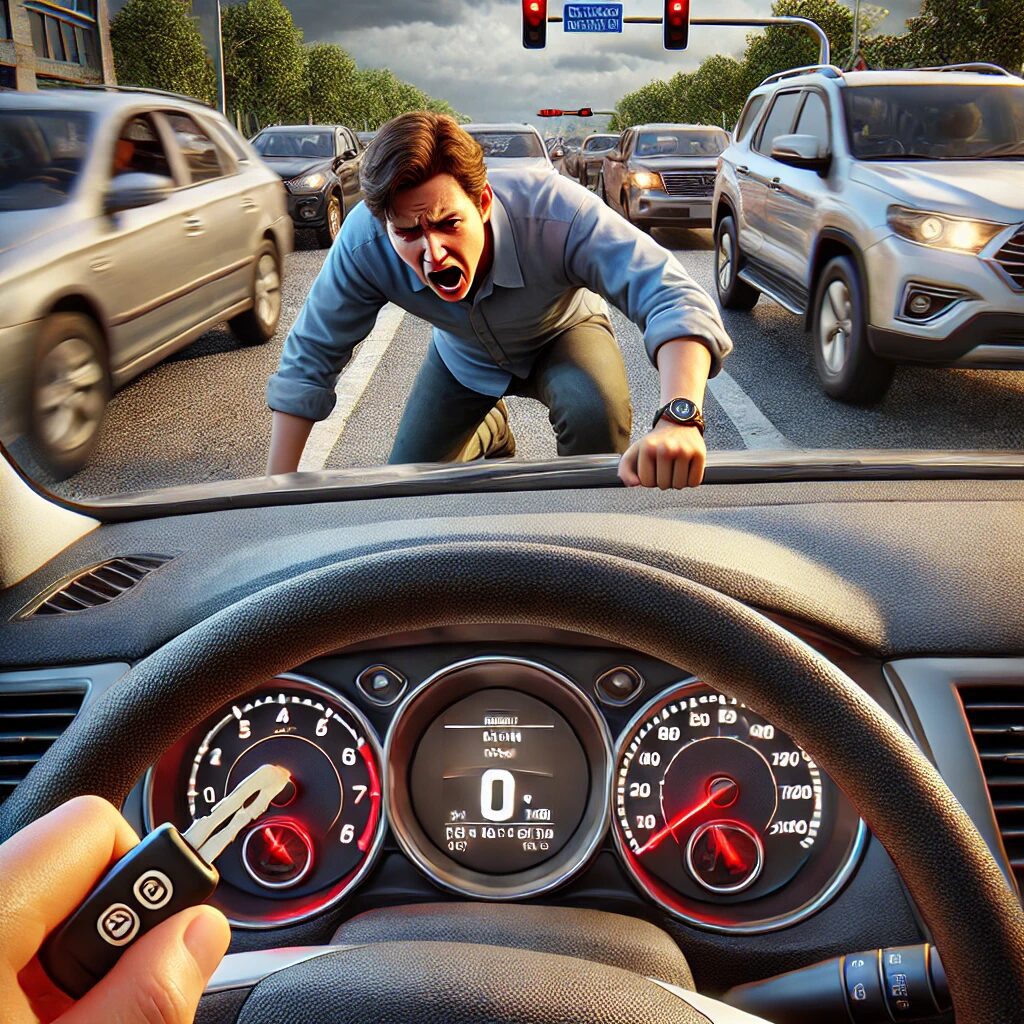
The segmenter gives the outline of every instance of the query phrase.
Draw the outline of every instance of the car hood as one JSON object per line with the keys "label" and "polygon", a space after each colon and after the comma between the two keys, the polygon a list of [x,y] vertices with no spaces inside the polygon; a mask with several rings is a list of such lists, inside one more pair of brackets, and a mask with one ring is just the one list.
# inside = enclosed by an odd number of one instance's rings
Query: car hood
{"label": "car hood", "polygon": [[537,170],[554,172],[553,166],[547,159],[540,157],[491,157],[485,159],[485,163],[488,168],[494,170]]}
{"label": "car hood", "polygon": [[862,183],[877,189],[914,208],[1002,222],[1018,222],[1022,218],[1021,201],[1024,164],[1018,161],[992,160],[990,161],[862,162],[855,165],[850,177]]}
{"label": "car hood", "polygon": [[320,170],[325,171],[330,168],[331,159],[322,157],[317,158],[301,157],[263,157],[264,162],[284,180],[291,179]]}
{"label": "car hood", "polygon": [[675,170],[682,171],[715,172],[717,163],[717,157],[681,157],[677,155],[667,155],[655,156],[633,156],[629,162],[630,169],[647,169],[658,172]]}
{"label": "car hood", "polygon": [[0,211],[0,257],[15,247],[23,247],[45,235],[58,231],[76,219],[73,202],[68,202],[58,207],[24,210]]}

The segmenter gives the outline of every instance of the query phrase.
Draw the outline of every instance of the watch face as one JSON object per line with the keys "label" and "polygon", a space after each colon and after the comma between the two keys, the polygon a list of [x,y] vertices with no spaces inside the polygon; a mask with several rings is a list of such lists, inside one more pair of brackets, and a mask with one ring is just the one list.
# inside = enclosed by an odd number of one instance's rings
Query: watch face
{"label": "watch face", "polygon": [[670,404],[669,411],[672,417],[680,421],[686,421],[691,419],[694,415],[696,411],[695,405],[691,401],[684,399],[676,399]]}

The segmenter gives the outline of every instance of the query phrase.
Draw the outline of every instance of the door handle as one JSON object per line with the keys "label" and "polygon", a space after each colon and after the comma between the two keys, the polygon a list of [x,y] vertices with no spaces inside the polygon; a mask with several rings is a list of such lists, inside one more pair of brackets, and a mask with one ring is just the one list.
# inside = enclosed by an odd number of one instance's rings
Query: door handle
{"label": "door handle", "polygon": [[781,183],[781,178],[775,177],[769,183],[769,189],[773,191],[783,193],[787,191]]}
{"label": "door handle", "polygon": [[204,227],[204,222],[200,216],[192,215],[185,218],[184,224],[189,234],[196,234],[201,233]]}
{"label": "door handle", "polygon": [[737,173],[743,175],[749,175],[749,167],[744,165],[738,165],[736,168]]}

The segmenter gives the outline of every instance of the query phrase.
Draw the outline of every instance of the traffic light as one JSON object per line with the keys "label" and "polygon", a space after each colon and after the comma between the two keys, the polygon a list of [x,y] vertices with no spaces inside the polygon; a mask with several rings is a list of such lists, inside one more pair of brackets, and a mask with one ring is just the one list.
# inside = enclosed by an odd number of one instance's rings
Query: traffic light
{"label": "traffic light", "polygon": [[543,117],[559,117],[563,116],[563,112],[561,109],[549,108],[544,108],[538,111],[538,116]]}
{"label": "traffic light", "polygon": [[534,49],[545,48],[546,42],[547,10],[547,0],[522,0],[523,34],[523,48]]}
{"label": "traffic light", "polygon": [[664,48],[670,50],[682,50],[687,48],[689,32],[690,6],[690,0],[664,0],[663,31],[663,38]]}
{"label": "traffic light", "polygon": [[576,116],[581,117],[589,117],[593,116],[592,108],[584,107],[575,112]]}

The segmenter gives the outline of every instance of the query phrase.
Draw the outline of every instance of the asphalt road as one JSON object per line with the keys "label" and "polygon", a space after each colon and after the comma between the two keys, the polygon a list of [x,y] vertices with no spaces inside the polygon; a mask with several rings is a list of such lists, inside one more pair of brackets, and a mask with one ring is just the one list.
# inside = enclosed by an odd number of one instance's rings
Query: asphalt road
{"label": "asphalt road", "polygon": [[[797,319],[763,298],[751,313],[727,313],[724,319],[736,345],[722,375],[711,382],[705,405],[708,449],[765,448],[879,448],[1024,449],[1024,373],[1005,371],[956,371],[902,367],[885,401],[871,409],[848,407],[825,397],[815,375],[810,339]],[[287,259],[282,322],[274,341],[260,348],[239,348],[225,326],[212,330],[189,347],[132,382],[112,399],[101,443],[88,468],[70,479],[56,485],[26,461],[26,469],[60,493],[77,499],[164,486],[262,475],[269,440],[270,416],[264,401],[264,383],[276,366],[283,339],[324,259],[324,252],[300,232],[296,252]],[[427,324],[392,308],[340,379],[349,406],[318,431],[319,445],[310,467],[376,466],[386,461],[399,419],[430,337]],[[615,310],[612,317],[626,363],[634,406],[634,438],[642,436],[658,403],[658,377],[646,358],[639,330]],[[544,407],[530,399],[509,401],[520,458],[553,458],[556,446]],[[712,293],[712,241],[710,231],[657,231],[655,237],[674,251],[690,274]]]}

